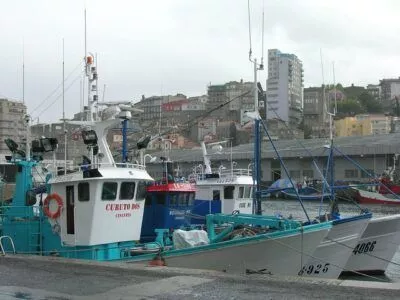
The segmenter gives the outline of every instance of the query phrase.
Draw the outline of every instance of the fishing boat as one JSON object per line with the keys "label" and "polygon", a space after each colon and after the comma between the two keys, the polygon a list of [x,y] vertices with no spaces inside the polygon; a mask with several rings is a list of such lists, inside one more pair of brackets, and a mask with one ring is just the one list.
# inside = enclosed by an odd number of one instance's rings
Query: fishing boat
{"label": "fishing boat", "polygon": [[176,231],[171,235],[170,229],[158,229],[156,242],[141,244],[136,242],[140,237],[144,208],[146,184],[152,181],[144,166],[130,163],[116,164],[109,155],[104,135],[105,124],[95,124],[95,130],[82,131],[83,138],[92,153],[93,160],[62,174],[53,174],[47,183],[47,196],[35,211],[33,202],[27,202],[27,196],[32,190],[31,169],[39,163],[29,157],[17,157],[15,151],[10,161],[18,166],[17,189],[10,205],[2,208],[0,250],[4,253],[9,252],[59,256],[73,258],[95,260],[125,260],[136,263],[150,262],[160,259],[168,266],[199,268],[230,272],[239,272],[267,270],[272,274],[295,275],[302,262],[317,246],[330,230],[330,224],[315,224],[304,229],[301,222],[288,220],[273,216],[255,216],[242,214],[232,215],[219,214],[207,216],[207,233],[203,230]]}
{"label": "fishing boat", "polygon": [[156,239],[156,229],[163,228],[169,228],[174,229],[182,227],[187,227],[191,225],[191,211],[194,206],[194,201],[196,189],[194,184],[175,177],[172,170],[172,161],[163,157],[162,162],[163,175],[161,180],[155,181],[148,184],[146,188],[146,197],[145,201],[143,223],[141,233],[141,241],[150,241]]}
{"label": "fishing boat", "polygon": [[286,199],[297,199],[299,198],[304,201],[317,201],[326,200],[330,199],[331,195],[329,192],[322,193],[316,189],[315,188],[306,186],[307,187],[302,187],[297,189],[297,193],[296,194],[295,188],[290,188],[281,190],[282,197]]}
{"label": "fishing boat", "polygon": [[367,188],[369,187],[357,187],[353,186],[352,189],[356,191],[355,196],[355,198],[359,204],[368,204],[391,205],[399,205],[400,203],[400,195],[398,195],[390,193],[384,193],[384,194],[378,191],[374,191]]}
{"label": "fishing boat", "polygon": [[[143,164],[126,162],[120,163],[115,162],[106,140],[107,129],[121,121],[114,118],[101,121],[92,120],[92,107],[95,101],[90,88],[89,93],[89,121],[73,122],[82,126],[82,138],[88,150],[79,166],[47,174],[45,187],[40,189],[32,185],[32,171],[40,162],[40,154],[32,152],[54,151],[58,141],[44,138],[36,141],[31,153],[29,122],[30,116],[26,117],[27,127],[26,150],[23,154],[15,142],[7,141],[11,154],[7,160],[18,167],[15,193],[10,204],[2,207],[0,213],[0,251],[3,253],[33,254],[102,261],[127,261],[137,263],[145,262],[172,266],[196,268],[238,273],[266,271],[272,274],[281,275],[296,275],[301,264],[329,232],[331,225],[318,223],[305,227],[301,222],[274,216],[255,216],[243,214],[215,214],[206,216],[207,231],[197,229],[191,230],[173,230],[166,228],[155,229],[157,235],[155,241],[148,243],[138,242],[141,236],[145,202],[146,186],[154,181]],[[93,55],[86,58],[86,70],[90,86],[97,77],[93,72]],[[44,200],[40,199],[36,207],[37,194],[47,194]]]}
{"label": "fishing boat", "polygon": [[[332,202],[330,213],[323,215],[319,214],[316,219],[323,224],[331,224],[332,228],[328,234],[318,246],[309,259],[306,260],[299,271],[298,275],[305,276],[309,276],[334,279],[338,278],[345,266],[354,248],[359,240],[373,214],[360,210],[360,214],[349,217],[341,217],[336,202]],[[275,147],[264,122],[257,115],[255,119],[256,126],[260,124],[272,145],[289,181],[286,185],[293,187],[295,186],[284,163]],[[308,220],[310,219],[303,205],[303,199],[299,194],[298,188],[292,188],[298,200],[302,207]],[[332,198],[332,189],[328,195]],[[256,144],[255,149],[260,149]],[[330,157],[334,154],[331,150]],[[254,155],[257,157],[258,153]]]}
{"label": "fishing boat", "polygon": [[206,214],[219,213],[230,214],[234,212],[249,214],[253,214],[253,177],[250,169],[243,169],[235,168],[231,159],[230,169],[220,165],[217,171],[212,171],[211,165],[211,161],[208,155],[205,142],[201,142],[203,155],[204,165],[200,165],[200,170],[196,167],[194,172],[190,177],[191,181],[195,183],[196,191],[192,213],[192,224],[199,224],[204,223]]}
{"label": "fishing boat", "polygon": [[396,214],[377,218],[372,218],[369,222],[357,245],[353,249],[352,253],[345,267],[345,273],[354,272],[367,274],[380,275],[384,274],[388,266],[392,261],[394,256],[398,249],[400,244],[400,214]]}

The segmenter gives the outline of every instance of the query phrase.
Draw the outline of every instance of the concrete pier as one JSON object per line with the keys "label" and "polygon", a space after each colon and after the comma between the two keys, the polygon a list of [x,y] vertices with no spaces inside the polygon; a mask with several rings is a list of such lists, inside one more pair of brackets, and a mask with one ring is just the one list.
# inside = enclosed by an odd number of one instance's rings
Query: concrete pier
{"label": "concrete pier", "polygon": [[144,265],[136,265],[125,262],[97,262],[33,256],[8,256],[0,257],[0,299],[55,299],[59,300],[74,299],[82,300],[95,299],[213,299],[345,299],[400,299],[400,283],[342,280],[333,280],[313,279],[297,277],[280,277],[269,275],[254,274],[250,275],[232,275],[218,272],[188,269],[181,269],[165,267],[151,267]]}

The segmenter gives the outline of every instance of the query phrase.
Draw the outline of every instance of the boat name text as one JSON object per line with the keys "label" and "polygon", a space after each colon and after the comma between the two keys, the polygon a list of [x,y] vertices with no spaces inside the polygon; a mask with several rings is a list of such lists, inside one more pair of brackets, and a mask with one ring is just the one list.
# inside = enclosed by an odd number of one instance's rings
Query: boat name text
{"label": "boat name text", "polygon": [[316,274],[325,273],[328,271],[330,263],[326,263],[324,264],[320,264],[314,265],[312,264],[303,266],[303,268],[299,271],[298,275],[308,274],[308,275],[312,274]]}
{"label": "boat name text", "polygon": [[371,241],[373,242],[362,243],[356,244],[358,245],[354,248],[353,253],[354,255],[367,253],[369,252],[373,252],[376,244],[376,241]]}
{"label": "boat name text", "polygon": [[124,204],[107,204],[105,208],[106,211],[124,211],[135,210],[140,209],[140,204],[135,203],[131,204],[130,203],[126,203]]}

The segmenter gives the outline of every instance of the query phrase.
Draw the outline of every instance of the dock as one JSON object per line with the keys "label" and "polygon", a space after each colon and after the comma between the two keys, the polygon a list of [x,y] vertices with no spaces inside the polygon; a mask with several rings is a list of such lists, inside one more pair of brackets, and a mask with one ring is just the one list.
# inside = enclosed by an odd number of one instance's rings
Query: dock
{"label": "dock", "polygon": [[80,300],[99,299],[218,299],[357,299],[400,299],[400,282],[388,282],[341,280],[328,280],[315,278],[287,277],[281,277],[263,274],[235,275],[212,271],[163,267],[152,267],[145,265],[138,265],[125,262],[101,262],[77,260],[54,257],[9,255],[0,257],[0,299],[55,299],[59,300],[76,299]]}

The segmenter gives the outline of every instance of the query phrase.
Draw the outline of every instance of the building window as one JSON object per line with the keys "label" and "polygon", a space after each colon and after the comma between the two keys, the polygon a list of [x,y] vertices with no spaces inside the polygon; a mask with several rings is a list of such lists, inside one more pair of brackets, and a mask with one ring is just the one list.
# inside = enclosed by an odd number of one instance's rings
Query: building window
{"label": "building window", "polygon": [[[374,170],[370,169],[366,169],[366,173],[365,171],[361,171],[361,178],[370,178],[370,176],[371,175],[374,176]],[[371,174],[369,175],[367,174]]]}
{"label": "building window", "polygon": [[358,178],[358,170],[356,169],[347,169],[349,170],[345,170],[345,172],[344,177],[347,178]]}
{"label": "building window", "polygon": [[307,179],[312,179],[314,177],[313,170],[303,170],[303,177],[307,177]]}
{"label": "building window", "polygon": [[289,174],[291,178],[300,179],[300,170],[291,170],[289,173]]}
{"label": "building window", "polygon": [[89,183],[87,182],[82,182],[78,184],[78,200],[82,202],[86,202],[90,200],[90,194]]}

